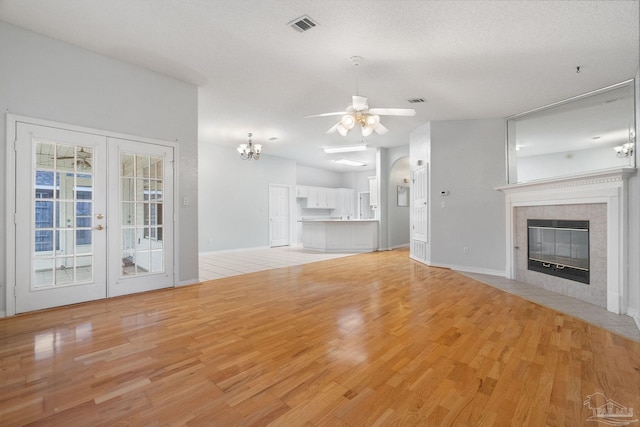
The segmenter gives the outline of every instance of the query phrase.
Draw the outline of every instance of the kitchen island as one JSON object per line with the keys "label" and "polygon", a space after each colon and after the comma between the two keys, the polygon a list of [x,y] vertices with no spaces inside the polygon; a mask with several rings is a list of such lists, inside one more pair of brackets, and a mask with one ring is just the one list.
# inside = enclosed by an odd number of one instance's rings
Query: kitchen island
{"label": "kitchen island", "polygon": [[312,219],[314,220],[301,220],[302,226],[302,238],[303,248],[321,252],[349,252],[353,253],[370,252],[377,250],[378,246],[378,220],[340,220],[338,219],[326,220]]}

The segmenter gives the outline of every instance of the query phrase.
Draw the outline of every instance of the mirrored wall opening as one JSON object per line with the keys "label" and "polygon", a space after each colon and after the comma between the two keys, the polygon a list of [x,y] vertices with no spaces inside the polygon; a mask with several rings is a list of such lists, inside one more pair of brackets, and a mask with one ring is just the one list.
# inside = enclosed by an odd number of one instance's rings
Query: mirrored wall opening
{"label": "mirrored wall opening", "polygon": [[529,112],[507,118],[507,142],[509,175],[509,184],[514,184],[595,172],[624,167],[635,167],[635,123],[634,82],[631,80]]}

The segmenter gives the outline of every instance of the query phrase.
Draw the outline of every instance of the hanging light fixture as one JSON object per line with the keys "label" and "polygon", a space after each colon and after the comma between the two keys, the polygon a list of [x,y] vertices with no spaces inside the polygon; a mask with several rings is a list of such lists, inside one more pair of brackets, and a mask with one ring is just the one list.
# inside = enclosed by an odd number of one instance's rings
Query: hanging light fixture
{"label": "hanging light fixture", "polygon": [[251,140],[252,133],[248,133],[248,144],[240,144],[237,150],[239,152],[240,156],[243,160],[250,160],[252,159],[259,160],[262,148],[262,144],[253,144]]}
{"label": "hanging light fixture", "polygon": [[633,154],[634,145],[632,141],[627,143],[620,145],[622,146],[617,146],[613,148],[616,152],[616,156],[619,158],[631,157]]}
{"label": "hanging light fixture", "polygon": [[359,127],[363,138],[371,135],[374,131],[378,134],[386,134],[389,130],[380,123],[380,116],[415,116],[415,109],[395,108],[369,108],[367,97],[358,95],[359,91],[358,84],[358,68],[363,59],[358,56],[352,56],[351,61],[355,68],[355,77],[356,95],[352,96],[352,104],[346,107],[345,111],[327,113],[308,116],[307,117],[341,116],[341,119],[332,127],[326,133],[338,132],[341,136],[346,136],[350,130]]}

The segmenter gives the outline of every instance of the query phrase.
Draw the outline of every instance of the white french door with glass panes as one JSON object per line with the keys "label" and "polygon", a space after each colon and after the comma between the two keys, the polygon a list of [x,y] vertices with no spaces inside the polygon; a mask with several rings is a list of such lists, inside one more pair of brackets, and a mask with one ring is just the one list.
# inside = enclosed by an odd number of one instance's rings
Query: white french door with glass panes
{"label": "white french door with glass panes", "polygon": [[17,121],[15,125],[15,313],[24,312],[173,286],[173,146],[114,138],[93,133]]}
{"label": "white french door with glass panes", "polygon": [[106,297],[106,247],[107,237],[105,228],[106,200],[106,139],[100,136],[22,123],[18,123],[16,146],[16,285],[15,292],[17,313],[92,300]]}
{"label": "white french door with glass panes", "polygon": [[146,291],[173,286],[173,147],[155,145],[117,138],[108,138],[110,164],[118,164],[118,173],[109,175],[109,188],[116,189],[112,194],[118,198],[110,198],[108,227],[112,231],[108,234],[114,243],[109,246],[109,258],[120,261],[109,264],[109,297]]}

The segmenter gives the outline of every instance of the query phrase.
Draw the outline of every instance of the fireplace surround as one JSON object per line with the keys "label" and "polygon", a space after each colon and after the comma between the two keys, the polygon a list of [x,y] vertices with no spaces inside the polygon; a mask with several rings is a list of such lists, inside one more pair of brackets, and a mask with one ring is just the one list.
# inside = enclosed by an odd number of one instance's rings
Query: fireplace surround
{"label": "fireplace surround", "polygon": [[[628,267],[627,246],[627,178],[636,172],[634,168],[618,168],[598,172],[504,186],[497,188],[505,193],[507,258],[506,263],[506,277],[551,290],[601,306],[616,314],[625,313],[628,301],[627,271]],[[519,260],[527,260],[527,240],[517,240],[519,228],[521,235],[527,236],[526,219],[552,219],[589,220],[590,286],[532,271],[521,277],[517,276]],[[594,212],[588,214],[587,207],[593,207]],[[596,239],[603,243],[594,244]]]}

